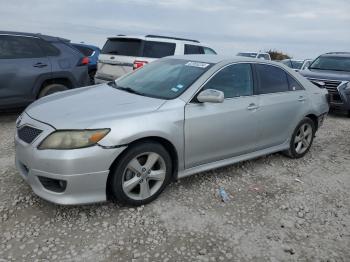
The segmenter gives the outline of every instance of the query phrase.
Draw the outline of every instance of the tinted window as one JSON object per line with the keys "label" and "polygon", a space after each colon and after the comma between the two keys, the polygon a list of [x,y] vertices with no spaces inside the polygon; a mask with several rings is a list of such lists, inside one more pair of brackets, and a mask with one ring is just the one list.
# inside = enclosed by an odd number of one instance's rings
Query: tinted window
{"label": "tinted window", "polygon": [[341,71],[345,71],[350,72],[350,57],[348,56],[340,56],[324,55],[326,56],[321,56],[314,60],[312,64],[311,64],[309,68],[312,69],[328,70]]}
{"label": "tinted window", "polygon": [[39,40],[39,44],[41,48],[47,57],[48,56],[58,56],[60,53],[59,49],[57,48],[51,43],[41,40]]}
{"label": "tinted window", "polygon": [[256,64],[256,69],[259,80],[260,85],[259,92],[260,94],[264,94],[280,92],[284,92],[289,90],[289,86],[287,78],[287,74],[281,69],[277,67],[273,66],[260,64]]}
{"label": "tinted window", "polygon": [[84,46],[78,45],[72,45],[81,52],[84,56],[88,56],[88,57],[92,55],[94,51],[95,50],[93,50],[90,48]]}
{"label": "tinted window", "polygon": [[185,48],[184,53],[187,54],[204,54],[204,50],[202,46],[191,45],[185,44]]}
{"label": "tinted window", "polygon": [[304,88],[292,77],[288,74],[287,75],[289,86],[289,90],[295,91],[299,90],[303,90]]}
{"label": "tinted window", "polygon": [[108,39],[101,52],[103,54],[110,54],[124,56],[140,56],[141,52],[142,40],[134,39],[112,38],[113,39]]}
{"label": "tinted window", "polygon": [[116,83],[120,88],[127,87],[145,96],[147,96],[165,99],[172,99],[178,96],[186,90],[191,85],[205,72],[212,66],[211,64],[177,59],[166,59],[164,60],[160,60],[150,63],[128,75],[119,79]]}
{"label": "tinted window", "polygon": [[231,65],[226,67],[220,71],[211,79],[209,81],[204,87],[204,89],[215,89],[224,92],[225,98],[229,98],[243,96],[248,96],[253,94],[253,80],[251,66],[250,64],[237,64]]}
{"label": "tinted window", "polygon": [[206,54],[218,54],[212,49],[207,47],[203,47],[205,55]]}
{"label": "tinted window", "polygon": [[153,41],[145,41],[144,44],[144,48],[143,55],[144,57],[157,58],[162,58],[162,57],[174,55],[175,51],[176,45],[175,43],[157,42]]}
{"label": "tinted window", "polygon": [[0,58],[5,59],[28,58],[32,58],[43,57],[44,55],[38,43],[38,39],[30,37],[12,36],[0,36]]}

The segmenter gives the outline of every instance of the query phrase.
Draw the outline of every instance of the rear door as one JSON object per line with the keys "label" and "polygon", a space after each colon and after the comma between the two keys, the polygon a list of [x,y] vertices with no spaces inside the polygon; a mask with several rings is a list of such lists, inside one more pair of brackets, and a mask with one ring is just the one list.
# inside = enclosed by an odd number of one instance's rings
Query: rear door
{"label": "rear door", "polygon": [[273,65],[263,64],[255,64],[255,66],[258,82],[259,109],[257,113],[257,118],[259,122],[259,126],[258,145],[259,149],[269,148],[275,146],[280,145],[287,141],[290,137],[292,132],[296,126],[298,122],[302,119],[308,99],[307,93],[298,82],[295,78],[281,68]]}
{"label": "rear door", "polygon": [[48,58],[45,55],[39,44],[41,40],[35,37],[0,35],[0,106],[27,103],[35,99],[34,88],[38,83],[40,75],[51,75],[51,65]]}
{"label": "rear door", "polygon": [[258,100],[257,96],[253,95],[254,90],[252,69],[249,63],[229,65],[221,70],[206,83],[203,89],[215,89],[224,92],[225,98],[224,103],[199,103],[194,100],[185,107],[185,168],[191,168],[203,164],[228,158],[248,153],[254,151],[257,143],[257,125],[256,111]]}

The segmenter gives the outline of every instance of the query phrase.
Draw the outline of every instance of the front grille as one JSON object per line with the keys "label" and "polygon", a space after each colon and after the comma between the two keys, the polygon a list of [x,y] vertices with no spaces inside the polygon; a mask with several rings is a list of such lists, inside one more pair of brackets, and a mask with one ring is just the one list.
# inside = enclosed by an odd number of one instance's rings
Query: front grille
{"label": "front grille", "polygon": [[33,142],[42,132],[42,130],[34,128],[35,127],[27,126],[21,126],[17,131],[18,137],[23,141],[29,144]]}
{"label": "front grille", "polygon": [[336,80],[327,80],[313,79],[309,78],[310,81],[314,84],[321,88],[325,88],[330,91],[337,91],[337,87],[343,82]]}
{"label": "front grille", "polygon": [[325,80],[309,78],[310,81],[317,86],[321,88],[326,88],[329,94],[331,104],[341,104],[343,103],[340,95],[338,91],[338,86],[342,84],[342,81],[334,80]]}

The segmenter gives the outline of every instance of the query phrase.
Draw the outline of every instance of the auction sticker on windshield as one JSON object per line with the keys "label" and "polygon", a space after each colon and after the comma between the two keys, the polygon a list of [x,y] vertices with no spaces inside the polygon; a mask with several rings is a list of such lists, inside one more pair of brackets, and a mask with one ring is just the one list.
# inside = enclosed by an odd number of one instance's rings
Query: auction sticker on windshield
{"label": "auction sticker on windshield", "polygon": [[194,62],[188,62],[184,65],[189,66],[203,68],[205,68],[209,66],[209,65],[208,63]]}

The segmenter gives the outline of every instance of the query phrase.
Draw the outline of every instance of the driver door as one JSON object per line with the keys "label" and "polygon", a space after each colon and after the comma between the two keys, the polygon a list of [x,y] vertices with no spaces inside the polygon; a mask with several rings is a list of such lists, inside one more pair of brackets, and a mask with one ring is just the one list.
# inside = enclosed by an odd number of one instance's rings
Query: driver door
{"label": "driver door", "polygon": [[205,85],[201,90],[210,89],[214,89],[222,91],[225,96],[224,102],[220,103],[199,103],[194,100],[186,105],[185,110],[185,167],[186,169],[212,162],[248,153],[254,151],[257,143],[257,125],[256,112],[259,108],[258,103],[258,99],[254,94],[254,85],[252,69],[250,63],[241,63],[239,64],[233,64],[225,67],[215,74]]}

